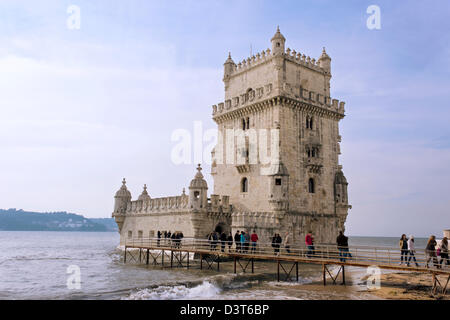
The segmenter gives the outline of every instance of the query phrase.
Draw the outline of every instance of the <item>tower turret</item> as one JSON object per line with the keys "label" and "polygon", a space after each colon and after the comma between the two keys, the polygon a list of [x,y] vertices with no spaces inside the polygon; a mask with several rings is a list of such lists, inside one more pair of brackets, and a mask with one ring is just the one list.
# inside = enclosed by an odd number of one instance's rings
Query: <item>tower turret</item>
{"label": "tower turret", "polygon": [[272,51],[273,55],[279,55],[284,54],[285,50],[285,44],[286,40],[284,36],[281,33],[279,27],[277,27],[277,30],[275,34],[272,38],[271,40],[272,46]]}
{"label": "tower turret", "polygon": [[272,210],[277,211],[285,211],[289,209],[289,176],[288,172],[286,168],[281,161],[279,161],[271,165],[269,173],[270,180],[269,181],[270,195],[269,202],[272,206]]}
{"label": "tower turret", "polygon": [[326,72],[331,73],[331,59],[327,53],[326,52],[325,48],[324,46],[322,53],[322,54],[318,60],[319,64],[319,66],[325,70]]}
{"label": "tower turret", "polygon": [[191,182],[189,188],[189,207],[193,210],[205,210],[207,205],[207,192],[208,188],[207,183],[203,178],[202,169],[199,163],[197,168],[197,172],[194,178]]}
{"label": "tower turret", "polygon": [[142,201],[146,201],[151,199],[151,198],[148,193],[147,191],[147,187],[145,183],[144,186],[142,194],[139,196],[138,200]]}
{"label": "tower turret", "polygon": [[126,182],[125,177],[122,182],[122,185],[120,189],[116,192],[115,196],[114,213],[123,213],[126,211],[127,203],[132,200],[131,199],[132,197],[130,192],[127,188],[126,186]]}
{"label": "tower turret", "polygon": [[231,75],[234,72],[236,65],[232,59],[231,57],[231,53],[229,53],[228,57],[224,64],[224,81],[228,81],[227,80]]}
{"label": "tower turret", "polygon": [[335,182],[334,180],[335,188],[335,201],[337,205],[347,205],[348,203],[348,197],[347,193],[348,183],[342,171],[341,166],[339,166],[339,168],[335,175]]}

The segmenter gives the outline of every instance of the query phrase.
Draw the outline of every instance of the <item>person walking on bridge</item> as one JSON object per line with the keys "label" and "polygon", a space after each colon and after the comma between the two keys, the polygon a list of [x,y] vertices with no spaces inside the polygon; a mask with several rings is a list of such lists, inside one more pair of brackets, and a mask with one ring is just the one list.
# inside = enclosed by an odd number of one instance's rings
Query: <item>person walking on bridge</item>
{"label": "person walking on bridge", "polygon": [[[446,237],[444,237],[441,242],[440,247],[440,258],[441,256],[440,265],[442,265],[444,261],[445,263],[445,265],[450,265],[449,255],[448,248],[448,238]],[[441,267],[442,269],[442,266]]]}
{"label": "person walking on bridge", "polygon": [[161,231],[158,230],[157,235],[157,247],[160,247],[160,242],[162,234]]}
{"label": "person walking on bridge", "polygon": [[243,231],[241,231],[240,239],[241,251],[242,253],[246,253],[246,243],[245,232]]}
{"label": "person walking on bridge", "polygon": [[246,254],[249,250],[251,238],[250,237],[250,232],[247,230],[244,235],[245,243],[244,242],[245,248],[245,249]]}
{"label": "person walking on bridge", "polygon": [[291,253],[290,249],[291,243],[291,237],[289,233],[290,232],[286,232],[284,242],[284,246],[288,254],[290,254]]}
{"label": "person walking on bridge", "polygon": [[312,231],[309,231],[305,238],[305,242],[308,249],[307,253],[307,257],[310,257],[314,255],[314,249],[315,251],[314,244],[314,238],[312,234]]}
{"label": "person walking on bridge", "polygon": [[257,243],[259,239],[258,240],[258,236],[255,230],[253,230],[253,232],[250,237],[252,247],[251,250],[253,254],[256,253]]}
{"label": "person walking on bridge", "polygon": [[429,263],[432,259],[433,260],[433,264],[436,268],[438,264],[436,252],[436,246],[437,244],[436,239],[434,235],[431,235],[427,243],[426,250],[425,249],[427,258],[426,265],[427,269],[429,267]]}
{"label": "person walking on bridge", "polygon": [[413,234],[412,236],[411,234],[407,242],[408,246],[408,250],[409,256],[407,264],[408,268],[409,267],[411,259],[413,259],[416,265],[416,267],[420,267],[419,266],[415,257],[415,246]]}
{"label": "person walking on bridge", "polygon": [[221,247],[221,251],[224,252],[225,252],[225,249],[227,241],[227,236],[225,232],[222,232],[220,236]]}
{"label": "person walking on bridge", "polygon": [[347,257],[349,257],[348,237],[345,236],[343,232],[344,231],[340,231],[338,236],[336,240],[339,253],[340,259],[341,262],[345,262]]}
{"label": "person walking on bridge", "polygon": [[231,232],[229,232],[229,234],[227,238],[228,250],[228,252],[231,252],[231,248],[233,243],[233,237]]}
{"label": "person walking on bridge", "polygon": [[401,251],[401,260],[399,264],[402,265],[404,262],[405,264],[407,263],[408,249],[408,240],[405,234],[403,234],[399,242],[399,246]]}
{"label": "person walking on bridge", "polygon": [[240,232],[238,229],[234,237],[235,244],[236,248],[236,252],[239,253],[241,250],[241,239]]}

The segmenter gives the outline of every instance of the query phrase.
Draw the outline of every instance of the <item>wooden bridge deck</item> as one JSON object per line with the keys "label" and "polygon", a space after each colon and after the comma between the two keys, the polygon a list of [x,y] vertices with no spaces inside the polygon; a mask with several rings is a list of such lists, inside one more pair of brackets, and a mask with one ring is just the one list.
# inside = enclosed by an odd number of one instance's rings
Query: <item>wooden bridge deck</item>
{"label": "wooden bridge deck", "polygon": [[[420,266],[412,266],[400,265],[400,250],[392,248],[372,247],[352,247],[348,248],[350,256],[344,256],[346,252],[340,250],[336,246],[324,245],[315,246],[313,253],[305,247],[291,247],[288,252],[282,247],[278,249],[279,255],[273,252],[277,249],[270,244],[259,244],[253,251],[251,244],[247,247],[247,253],[243,249],[235,248],[231,249],[225,244],[225,250],[221,251],[222,247],[220,242],[213,242],[202,239],[184,239],[180,242],[167,239],[140,239],[129,239],[125,245],[124,263],[127,261],[127,254],[131,256],[134,261],[141,263],[143,257],[148,266],[151,257],[154,265],[161,264],[164,268],[164,259],[169,258],[167,267],[183,267],[190,268],[190,253],[194,255],[200,263],[200,269],[204,269],[204,261],[207,269],[213,269],[213,265],[217,264],[217,271],[220,271],[220,264],[232,260],[234,264],[234,272],[237,273],[238,265],[245,273],[249,267],[253,274],[255,261],[271,261],[277,263],[277,278],[280,282],[282,272],[285,276],[285,280],[289,280],[295,266],[295,274],[298,282],[298,263],[322,265],[323,284],[327,285],[327,273],[335,285],[340,274],[344,285],[345,283],[345,266],[365,268],[374,267],[389,270],[430,274],[432,278],[432,294],[437,295],[445,295],[450,281],[450,268],[444,264],[441,268],[434,266],[426,268],[428,257],[424,250],[417,250],[415,257]],[[139,260],[132,254],[130,249],[139,250]],[[333,274],[328,266],[338,266],[337,274]],[[284,265],[288,263],[292,266],[286,269]],[[438,276],[444,277],[443,283],[439,280]],[[240,261],[247,261],[246,266],[242,265]],[[432,264],[436,262],[431,259]]]}

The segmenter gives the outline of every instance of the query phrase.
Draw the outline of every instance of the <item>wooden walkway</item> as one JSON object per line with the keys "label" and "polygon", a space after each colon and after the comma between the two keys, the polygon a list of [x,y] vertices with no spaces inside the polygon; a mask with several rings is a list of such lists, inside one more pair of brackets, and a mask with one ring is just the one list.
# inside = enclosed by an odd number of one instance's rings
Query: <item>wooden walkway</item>
{"label": "wooden walkway", "polygon": [[[180,242],[175,240],[148,238],[128,239],[125,245],[124,262],[131,260],[137,263],[142,263],[174,268],[182,267],[188,269],[194,267],[191,256],[193,254],[201,270],[215,270],[220,271],[220,264],[233,261],[235,274],[239,270],[254,273],[254,266],[256,261],[271,261],[277,263],[277,280],[289,281],[294,275],[297,282],[299,278],[299,263],[321,265],[322,269],[323,284],[327,286],[327,274],[335,285],[341,275],[342,284],[346,285],[345,272],[345,266],[365,268],[373,267],[404,272],[430,274],[432,283],[432,295],[437,296],[446,295],[450,279],[450,267],[443,264],[441,269],[434,266],[435,261],[430,261],[431,267],[426,267],[428,258],[424,251],[417,250],[415,256],[418,267],[411,260],[411,266],[400,265],[400,249],[373,247],[361,247],[339,248],[329,245],[317,245],[312,252],[307,247],[290,247],[289,252],[284,248],[273,248],[271,244],[258,244],[253,251],[251,244],[247,247],[241,248],[229,248],[227,243],[224,247],[224,252],[220,242],[215,243],[204,239],[184,239]],[[329,267],[338,267],[336,271]]]}

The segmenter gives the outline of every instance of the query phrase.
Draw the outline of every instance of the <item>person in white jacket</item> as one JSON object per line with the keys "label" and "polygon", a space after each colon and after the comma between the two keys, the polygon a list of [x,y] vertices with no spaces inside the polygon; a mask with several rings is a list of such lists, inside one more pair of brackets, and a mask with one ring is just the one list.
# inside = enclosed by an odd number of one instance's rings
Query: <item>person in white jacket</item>
{"label": "person in white jacket", "polygon": [[413,259],[416,265],[417,268],[419,265],[416,260],[415,255],[415,250],[414,237],[411,235],[408,240],[407,242],[408,246],[408,252],[409,256],[407,264],[408,267],[412,258]]}
{"label": "person in white jacket", "polygon": [[289,232],[286,232],[284,243],[285,248],[288,254],[290,254],[291,238]]}

